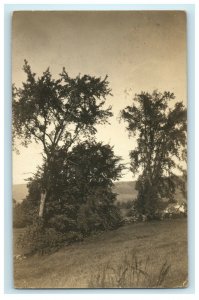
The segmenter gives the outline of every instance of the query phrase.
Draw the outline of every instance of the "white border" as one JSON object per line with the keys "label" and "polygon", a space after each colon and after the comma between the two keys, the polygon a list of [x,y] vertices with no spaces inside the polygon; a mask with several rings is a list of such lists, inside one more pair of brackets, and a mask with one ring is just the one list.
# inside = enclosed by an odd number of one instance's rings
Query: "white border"
{"label": "white border", "polygon": [[[159,294],[120,294],[120,293],[112,295],[116,299],[121,299],[121,296],[126,298],[132,299],[132,297],[136,297],[138,299],[142,299],[146,297],[150,300],[155,298],[167,299],[169,295],[169,297],[176,299],[192,299],[198,297],[199,292],[197,284],[199,278],[198,273],[198,254],[199,249],[198,244],[198,239],[196,235],[195,254],[196,252],[196,274],[195,281],[196,279],[195,293],[190,295],[186,294],[172,294],[168,295],[165,289],[165,294],[157,295]],[[3,72],[3,68],[1,68],[1,78],[0,82],[2,86],[0,90],[1,95],[0,106],[0,137],[1,145],[0,149],[1,157],[1,161],[0,168],[2,173],[1,180],[0,197],[2,205],[0,211],[0,225],[1,239],[3,242],[4,230],[4,223],[3,216],[4,218],[3,202],[4,196],[3,198],[4,174],[3,170],[4,158],[3,139],[4,117],[7,118],[4,116],[3,89],[3,80],[4,76]],[[4,274],[3,266],[4,262],[3,249],[3,245],[1,245],[0,250],[1,257],[0,258],[0,266],[2,269],[0,273],[0,295],[3,299],[5,297],[9,298],[16,297],[20,299],[28,295],[17,294],[7,295],[4,294],[3,282]],[[177,1],[162,1],[157,1],[139,1],[139,5],[144,4],[148,5],[149,4],[195,4],[196,12],[196,29],[199,28],[198,15],[198,1],[180,1],[180,3]],[[95,294],[85,294],[87,293],[77,294],[74,290],[73,294],[56,294],[56,297],[63,297],[67,296],[71,299],[77,299],[81,296],[82,299],[100,299],[106,297],[106,295],[101,293]],[[18,1],[4,1],[0,3],[0,20],[1,32],[0,30],[1,45],[3,45],[4,29],[3,23],[4,17],[4,9],[3,4],[30,4],[28,1],[22,1],[18,3]],[[110,1],[101,0],[100,3],[97,1],[68,1],[57,1],[56,5],[57,4],[92,4],[90,5],[99,4],[108,4],[112,5],[117,4],[122,4],[121,1]],[[195,108],[195,116],[196,126],[195,131],[197,134],[198,124],[198,100],[199,102],[198,93],[198,86],[196,83]],[[195,162],[195,168],[196,174],[195,181],[197,184],[198,174],[198,158],[197,153],[198,147],[197,136],[195,139],[195,151],[196,155]],[[196,68],[196,78],[198,78],[198,54],[199,50],[198,43],[198,31],[196,34],[196,58],[195,62]],[[1,67],[4,63],[4,50],[2,46],[0,47],[1,55]],[[40,297],[46,293],[40,294],[30,294],[27,296],[33,298],[36,297]],[[195,209],[196,213],[199,212],[198,201],[196,201],[195,205]],[[195,200],[199,199],[198,194],[197,188],[195,186]],[[42,1],[42,4],[56,4],[51,1]],[[136,1],[125,1],[125,4],[137,4]],[[196,214],[196,221],[195,227],[197,232],[198,218]],[[55,294],[47,294],[48,298],[54,298]],[[41,4],[41,1],[34,1],[34,4]],[[192,179],[194,179],[194,174],[192,174]],[[108,294],[107,298],[111,296],[111,294]]]}

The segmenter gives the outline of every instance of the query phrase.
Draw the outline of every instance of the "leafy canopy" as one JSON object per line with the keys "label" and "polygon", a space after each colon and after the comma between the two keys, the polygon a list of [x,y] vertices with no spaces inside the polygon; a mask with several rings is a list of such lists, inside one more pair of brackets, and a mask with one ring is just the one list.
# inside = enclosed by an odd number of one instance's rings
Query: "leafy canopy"
{"label": "leafy canopy", "polygon": [[80,135],[86,136],[96,134],[96,125],[106,123],[108,118],[112,116],[111,107],[104,108],[105,100],[106,96],[111,95],[111,91],[108,86],[107,76],[103,79],[88,75],[78,76],[74,78],[70,78],[64,67],[58,79],[53,79],[51,74],[49,68],[45,71],[41,77],[37,77],[26,60],[23,69],[27,77],[21,88],[17,88],[13,84],[13,136],[19,138],[26,147],[33,139],[36,143],[41,142],[43,146],[44,152],[47,156],[52,155],[56,149],[63,148],[66,150],[77,140]]}
{"label": "leafy canopy", "polygon": [[130,152],[131,166],[131,171],[135,174],[140,174],[137,184],[138,198],[140,205],[139,209],[143,212],[150,211],[151,215],[156,210],[158,201],[164,197],[168,198],[174,202],[174,193],[177,186],[182,184],[179,177],[176,176],[175,172],[176,168],[183,172],[180,162],[186,159],[186,131],[187,127],[186,122],[186,110],[181,101],[173,104],[175,97],[173,93],[167,92],[162,93],[155,91],[151,94],[142,92],[134,97],[132,106],[127,106],[121,113],[121,117],[127,124],[127,129],[130,135],[136,137],[136,147]]}

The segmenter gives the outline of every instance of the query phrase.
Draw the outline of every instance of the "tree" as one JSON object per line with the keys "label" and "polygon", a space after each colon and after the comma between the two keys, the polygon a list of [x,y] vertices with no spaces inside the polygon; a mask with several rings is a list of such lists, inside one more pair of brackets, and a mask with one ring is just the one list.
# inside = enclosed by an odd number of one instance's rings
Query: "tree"
{"label": "tree", "polygon": [[[47,171],[53,174],[49,177],[53,179],[50,188],[50,195],[46,204],[45,217],[46,227],[52,227],[61,232],[78,231],[87,234],[94,230],[101,230],[113,228],[119,225],[120,221],[119,211],[115,205],[116,195],[112,191],[113,181],[120,177],[123,166],[120,162],[120,157],[114,156],[113,148],[109,145],[104,145],[100,142],[86,141],[75,145],[66,155],[62,148],[59,150],[59,154],[53,168]],[[40,185],[39,181],[45,181],[46,172],[44,171],[45,163],[42,168],[41,166],[29,186],[29,194],[28,198],[30,203],[35,203]]]}
{"label": "tree", "polygon": [[108,95],[111,95],[111,91],[108,86],[107,76],[103,79],[88,75],[78,76],[74,78],[70,78],[64,68],[58,79],[53,79],[48,67],[41,77],[37,77],[26,60],[23,69],[27,77],[21,88],[17,88],[13,85],[13,138],[19,138],[22,144],[27,147],[33,140],[37,143],[41,143],[43,147],[43,155],[45,163],[46,180],[42,182],[44,184],[40,186],[41,195],[39,212],[39,216],[43,217],[46,200],[50,195],[50,185],[53,179],[48,176],[52,174],[47,172],[54,164],[60,150],[65,151],[65,158],[72,146],[78,142],[80,137],[87,139],[96,133],[96,125],[106,123],[108,118],[112,116],[111,107],[104,108],[105,100]]}
{"label": "tree", "polygon": [[72,180],[71,185],[75,187],[75,198],[78,198],[80,204],[77,215],[77,225],[84,234],[94,230],[100,229],[103,230],[117,227],[121,222],[119,211],[115,205],[116,195],[112,191],[113,181],[117,180],[120,177],[123,166],[120,162],[120,157],[115,156],[113,149],[110,145],[104,145],[99,142],[93,142],[91,143],[87,141],[76,146],[73,150],[71,160],[76,163],[73,168],[75,172],[74,176],[70,176],[71,180]]}
{"label": "tree", "polygon": [[128,106],[121,111],[121,117],[127,124],[127,129],[130,135],[136,137],[136,147],[130,152],[131,166],[131,171],[135,174],[139,174],[136,186],[138,193],[136,201],[138,211],[142,214],[148,215],[149,218],[153,218],[161,198],[166,198],[174,202],[174,194],[177,187],[182,185],[182,177],[176,175],[175,170],[178,169],[183,172],[181,162],[186,159],[185,151],[186,139],[186,117],[187,113],[185,108],[181,102],[176,102],[173,106],[173,101],[175,97],[173,93],[167,92],[162,93],[155,91],[151,94],[142,92],[134,97],[133,106]]}

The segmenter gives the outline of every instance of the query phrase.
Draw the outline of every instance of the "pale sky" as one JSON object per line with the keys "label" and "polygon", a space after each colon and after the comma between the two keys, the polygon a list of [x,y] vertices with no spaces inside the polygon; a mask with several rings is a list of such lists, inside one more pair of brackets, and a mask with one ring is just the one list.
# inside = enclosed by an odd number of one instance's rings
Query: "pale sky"
{"label": "pale sky", "polygon": [[[168,90],[175,93],[177,101],[187,102],[186,54],[186,16],[183,12],[167,11],[134,11],[72,12],[64,11],[60,12],[16,12],[13,17],[12,58],[13,81],[18,88],[25,79],[22,67],[26,58],[34,71],[39,75],[49,66],[54,77],[58,76],[64,65],[70,77],[80,74],[86,74],[104,77],[107,73],[113,97],[107,97],[107,106],[111,105],[114,116],[110,120],[111,125],[107,125],[98,127],[97,140],[113,145],[116,155],[122,156],[124,163],[129,163],[129,152],[135,145],[135,140],[129,138],[124,123],[119,123],[118,118],[120,110],[131,104],[134,94],[144,90],[150,92],[156,89],[163,91]],[[20,155],[13,153],[13,184],[24,183],[24,179],[31,176],[31,172],[36,171],[36,166],[42,163],[41,156],[42,149],[39,145],[31,144],[27,148],[19,147]],[[121,180],[133,180],[132,174],[126,170]]]}

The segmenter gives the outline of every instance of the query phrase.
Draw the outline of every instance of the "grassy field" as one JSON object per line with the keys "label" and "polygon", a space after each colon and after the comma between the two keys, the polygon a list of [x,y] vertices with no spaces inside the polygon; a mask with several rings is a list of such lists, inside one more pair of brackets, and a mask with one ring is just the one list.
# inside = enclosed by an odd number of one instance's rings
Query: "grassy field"
{"label": "grassy field", "polygon": [[[156,282],[160,276],[164,275],[164,281],[158,286],[171,288],[187,286],[187,278],[187,220],[181,219],[158,221],[147,223],[139,223],[124,226],[116,230],[102,233],[97,236],[91,237],[81,242],[68,246],[53,254],[44,256],[35,256],[14,262],[14,280],[16,288],[66,288],[131,287],[147,287],[144,277],[141,278],[146,270],[149,278]],[[128,271],[136,265],[137,270],[140,269],[139,274]],[[14,242],[21,230],[14,229]],[[22,254],[20,249],[15,248],[15,254]]]}

